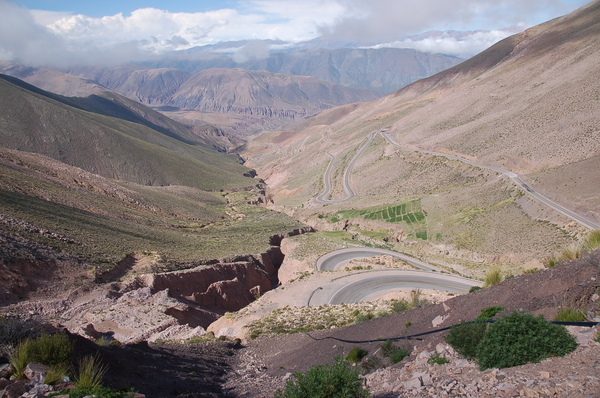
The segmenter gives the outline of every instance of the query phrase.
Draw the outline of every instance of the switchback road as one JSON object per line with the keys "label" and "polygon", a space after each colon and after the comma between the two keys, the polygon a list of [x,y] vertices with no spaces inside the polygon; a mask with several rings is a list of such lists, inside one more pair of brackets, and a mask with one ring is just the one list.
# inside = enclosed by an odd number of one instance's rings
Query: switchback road
{"label": "switchback road", "polygon": [[404,289],[432,289],[461,294],[467,293],[474,286],[481,286],[482,282],[474,280],[442,273],[415,270],[393,269],[386,269],[359,272],[333,279],[314,290],[307,303],[308,306],[331,304],[353,303],[375,299],[388,292]]}

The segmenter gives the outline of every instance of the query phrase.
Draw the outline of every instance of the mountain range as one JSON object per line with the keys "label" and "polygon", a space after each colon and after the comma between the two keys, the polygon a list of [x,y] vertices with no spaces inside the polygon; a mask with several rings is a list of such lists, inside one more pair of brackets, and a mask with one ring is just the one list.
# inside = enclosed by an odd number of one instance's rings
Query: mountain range
{"label": "mountain range", "polygon": [[[0,304],[0,326],[14,325],[31,316],[54,321],[76,345],[76,356],[92,353],[106,365],[104,383],[113,388],[133,388],[150,396],[263,396],[283,387],[295,372],[327,364],[363,346],[365,358],[356,363],[376,396],[467,394],[541,396],[597,392],[599,337],[587,329],[571,329],[580,347],[567,356],[507,369],[476,370],[479,366],[443,342],[445,328],[469,320],[514,314],[553,318],[566,309],[583,318],[598,320],[599,234],[588,232],[600,219],[600,0],[572,13],[511,36],[470,59],[390,93],[341,86],[293,73],[320,73],[358,87],[371,75],[376,85],[394,85],[394,60],[381,63],[383,50],[306,51],[296,64],[284,53],[249,62],[279,61],[288,74],[233,68],[200,68],[189,59],[188,71],[161,64],[54,70],[2,63],[0,83]],[[337,270],[321,272],[318,264],[331,253],[340,255]],[[589,225],[550,205],[548,199],[589,220]],[[383,350],[404,350],[407,358],[397,363]],[[452,279],[468,280],[467,289],[450,285]],[[405,53],[420,69],[421,55]],[[434,275],[448,285],[431,284],[426,278]],[[0,359],[9,359],[4,344],[0,344]],[[417,274],[414,285],[405,279],[402,275]],[[518,337],[529,344],[537,336]],[[341,73],[340,64],[357,75]],[[495,341],[502,352],[509,343]],[[415,263],[431,267],[414,271]]]}

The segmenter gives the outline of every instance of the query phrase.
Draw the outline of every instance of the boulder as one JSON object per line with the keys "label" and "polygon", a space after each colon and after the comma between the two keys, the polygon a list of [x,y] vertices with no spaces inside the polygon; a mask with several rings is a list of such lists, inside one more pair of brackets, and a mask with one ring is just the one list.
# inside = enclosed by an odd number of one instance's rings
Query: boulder
{"label": "boulder", "polygon": [[30,388],[27,381],[17,381],[5,387],[4,392],[3,398],[18,398],[27,392]]}
{"label": "boulder", "polygon": [[44,384],[46,377],[46,375],[50,372],[50,368],[48,366],[34,362],[30,362],[24,370],[24,374],[27,379],[36,381],[37,383]]}

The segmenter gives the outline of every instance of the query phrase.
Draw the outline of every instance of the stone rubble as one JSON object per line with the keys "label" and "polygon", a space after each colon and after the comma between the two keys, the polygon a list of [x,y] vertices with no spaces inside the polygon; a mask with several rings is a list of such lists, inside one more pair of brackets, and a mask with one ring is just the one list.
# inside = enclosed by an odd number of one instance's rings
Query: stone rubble
{"label": "stone rubble", "polygon": [[[50,368],[42,364],[32,362],[27,365],[23,373],[26,379],[17,381],[13,375],[9,379],[5,378],[13,372],[12,367],[8,364],[0,365],[0,376],[0,398],[44,398],[52,396],[56,398],[68,398],[68,395],[56,395],[57,392],[74,388],[74,383],[66,382],[61,383],[55,387],[44,383]],[[130,393],[126,396],[130,398],[145,398],[145,395],[137,393]]]}
{"label": "stone rubble", "polygon": [[[391,367],[380,369],[365,376],[365,383],[374,397],[467,397],[562,397],[577,398],[600,397],[600,344],[593,340],[598,328],[569,327],[570,332],[578,339],[579,346],[574,352],[562,358],[549,358],[538,363],[503,369],[488,369],[482,372],[476,363],[462,358],[449,346],[443,343],[420,352],[413,360]],[[444,357],[450,362],[442,365],[428,363],[428,358],[437,353],[440,357]]]}

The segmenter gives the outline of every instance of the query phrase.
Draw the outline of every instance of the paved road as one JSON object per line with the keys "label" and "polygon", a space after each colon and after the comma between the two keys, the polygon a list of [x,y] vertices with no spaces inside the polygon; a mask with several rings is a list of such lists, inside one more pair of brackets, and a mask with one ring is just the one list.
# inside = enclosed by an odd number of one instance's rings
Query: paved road
{"label": "paved road", "polygon": [[[349,261],[353,259],[366,258],[383,254],[394,256],[422,269],[422,271],[389,269],[359,272],[335,279],[312,292],[307,305],[335,304],[359,302],[378,296],[386,292],[406,288],[420,288],[441,290],[456,293],[467,293],[472,286],[481,286],[481,282],[456,276],[431,271],[440,271],[436,267],[402,254],[382,249],[364,248],[350,248],[336,251],[327,254],[318,259],[316,266],[318,271],[330,271],[342,268]],[[398,144],[382,130],[371,132],[366,141],[347,166],[344,173],[344,187],[347,197],[340,200],[327,200],[331,192],[330,175],[335,159],[334,155],[327,151],[331,159],[324,176],[325,191],[315,199],[323,203],[339,203],[349,200],[355,196],[349,182],[351,170],[355,162],[363,153],[374,137],[378,133],[392,145],[404,149],[460,161],[481,168],[488,169],[507,176],[528,194],[550,207],[591,229],[600,229],[599,225],[559,205],[537,192],[523,181],[517,174],[491,166],[479,164],[457,156],[406,147]]]}
{"label": "paved road", "polygon": [[446,158],[460,161],[477,167],[491,170],[504,175],[511,179],[515,184],[521,188],[528,194],[539,201],[572,219],[584,226],[591,229],[600,229],[600,224],[596,223],[565,208],[542,195],[524,182],[517,174],[491,166],[476,163],[469,160],[452,155],[417,149],[406,147],[394,142],[383,130],[379,132],[390,144],[400,148],[412,151],[417,152],[446,157]]}
{"label": "paved road", "polygon": [[432,289],[460,294],[467,293],[472,286],[481,286],[482,282],[447,274],[415,270],[387,269],[358,272],[331,280],[315,290],[309,298],[307,304],[309,306],[314,305],[353,303],[375,299],[388,292],[404,289]]}
{"label": "paved road", "polygon": [[440,271],[439,268],[416,259],[404,254],[388,250],[376,248],[361,247],[359,248],[347,248],[334,251],[326,254],[318,259],[316,263],[316,267],[317,271],[332,271],[341,269],[349,260],[367,258],[379,255],[388,255],[402,260],[420,269],[430,271]]}
{"label": "paved road", "polygon": [[[332,148],[326,151],[327,155],[331,158],[323,178],[324,184],[324,191],[320,195],[316,197],[316,201],[323,203],[339,203],[347,201],[355,197],[355,193],[350,185],[350,178],[352,169],[356,160],[360,157],[371,142],[377,131],[370,133],[366,141],[348,164],[343,175],[343,184],[346,197],[338,200],[333,200],[327,199],[331,193],[331,173],[336,157],[330,152]],[[327,133],[329,137],[329,132],[327,132]],[[340,144],[336,144],[336,146]]]}

